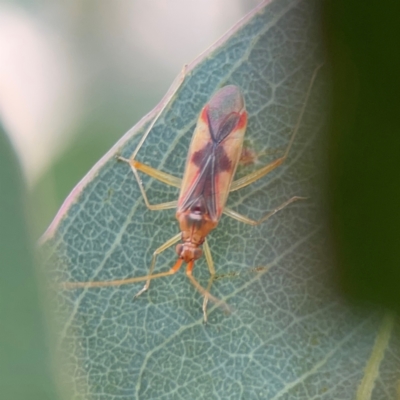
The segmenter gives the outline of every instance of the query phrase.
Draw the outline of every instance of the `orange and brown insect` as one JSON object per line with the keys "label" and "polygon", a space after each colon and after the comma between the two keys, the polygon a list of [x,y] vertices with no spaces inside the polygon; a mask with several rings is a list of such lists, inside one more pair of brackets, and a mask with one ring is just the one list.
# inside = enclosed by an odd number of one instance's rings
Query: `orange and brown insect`
{"label": "orange and brown insect", "polygon": [[245,109],[243,97],[237,87],[230,85],[219,90],[201,112],[193,138],[190,146],[177,207],[176,217],[179,221],[183,243],[177,246],[178,257],[188,263],[200,258],[202,251],[199,247],[203,244],[206,236],[217,226],[223,212],[242,149],[242,145],[247,123],[247,113]]}
{"label": "orange and brown insect", "polygon": [[[143,281],[147,281],[135,297],[140,295],[149,288],[151,279],[172,275],[178,271],[183,262],[187,263],[186,274],[191,282],[204,297],[203,306],[204,321],[207,321],[207,304],[210,300],[228,310],[228,306],[209,292],[215,275],[215,270],[210,250],[206,238],[211,231],[216,228],[222,215],[225,214],[241,222],[252,225],[258,225],[291,203],[302,198],[297,196],[292,197],[259,220],[253,220],[225,206],[229,193],[242,188],[256,181],[276,168],[286,160],[301,121],[318,68],[314,73],[298,120],[286,149],[284,155],[255,171],[235,181],[233,179],[240,159],[247,122],[247,116],[244,99],[239,88],[233,85],[226,86],[220,89],[203,108],[200,114],[189,149],[183,180],[153,168],[136,160],[137,154],[154,125],[156,118],[143,136],[130,159],[118,158],[128,163],[131,167],[146,205],[151,210],[162,210],[176,207],[176,217],[179,223],[181,232],[170,239],[154,251],[148,275],[119,280],[100,282],[73,282],[63,283],[65,288],[95,287],[114,286]],[[179,200],[158,204],[150,204],[138,172],[138,170],[166,184],[180,188]],[[183,241],[175,247],[179,259],[169,271],[153,273],[158,254],[180,241]],[[210,279],[207,288],[201,287],[192,274],[195,261],[203,255],[203,249],[210,274]]]}

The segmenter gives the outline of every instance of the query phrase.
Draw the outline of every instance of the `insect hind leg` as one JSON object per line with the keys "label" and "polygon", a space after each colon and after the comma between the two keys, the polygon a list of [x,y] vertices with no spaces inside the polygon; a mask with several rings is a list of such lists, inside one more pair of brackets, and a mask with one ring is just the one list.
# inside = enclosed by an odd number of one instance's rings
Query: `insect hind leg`
{"label": "insect hind leg", "polygon": [[256,226],[264,222],[278,212],[286,207],[290,204],[297,201],[302,200],[307,200],[307,197],[294,196],[283,203],[268,213],[258,220],[254,220],[235,211],[229,208],[225,207],[223,213],[228,216],[241,222],[249,225]]}
{"label": "insect hind leg", "polygon": [[247,186],[252,183],[256,181],[269,173],[285,162],[287,158],[295,138],[297,134],[305,111],[311,92],[314,83],[318,73],[323,64],[319,64],[316,68],[313,73],[305,98],[305,99],[298,118],[292,134],[283,156],[275,160],[263,167],[245,176],[234,181],[231,186],[230,191],[235,191]]}

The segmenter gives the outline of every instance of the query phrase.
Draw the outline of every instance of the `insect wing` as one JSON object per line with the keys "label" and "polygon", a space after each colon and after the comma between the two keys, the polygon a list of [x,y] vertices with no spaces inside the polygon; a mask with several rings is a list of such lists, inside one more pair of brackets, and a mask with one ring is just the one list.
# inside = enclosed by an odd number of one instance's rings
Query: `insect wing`
{"label": "insect wing", "polygon": [[242,94],[236,86],[231,85],[224,87],[217,92],[203,109],[198,120],[196,128],[194,132],[189,150],[178,203],[178,214],[186,211],[204,214],[208,214],[212,221],[217,222],[220,218],[228,196],[231,183],[235,173],[240,156],[247,122],[247,115]]}

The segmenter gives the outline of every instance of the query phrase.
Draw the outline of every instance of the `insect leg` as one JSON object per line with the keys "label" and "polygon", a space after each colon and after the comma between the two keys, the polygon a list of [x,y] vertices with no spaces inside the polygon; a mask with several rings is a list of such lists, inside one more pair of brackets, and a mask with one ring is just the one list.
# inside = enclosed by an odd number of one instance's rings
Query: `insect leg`
{"label": "insect leg", "polygon": [[[213,282],[215,277],[215,271],[214,264],[212,258],[210,247],[209,247],[207,239],[206,238],[203,247],[204,253],[209,271],[210,275],[209,281],[207,287],[206,292],[209,293]],[[202,307],[204,319],[204,323],[207,323],[207,311],[208,299],[209,299],[207,295],[205,295],[204,298]]]}
{"label": "insect leg", "polygon": [[160,116],[168,106],[185,79],[187,66],[185,65],[177,79],[173,84],[169,94],[168,94],[163,106],[159,112],[154,118],[143,135],[134,151],[129,159],[122,157],[116,157],[120,161],[124,161],[130,165],[134,174],[147,207],[151,210],[160,210],[172,208],[176,208],[177,202],[169,202],[157,204],[150,204],[141,180],[137,171],[139,170],[156,179],[168,185],[180,188],[181,184],[181,179],[148,166],[135,160],[137,154]]}
{"label": "insect leg", "polygon": [[116,158],[120,161],[125,162],[129,164],[133,170],[138,170],[153,178],[170,186],[181,188],[182,179],[169,174],[151,167],[138,161],[121,157]]}
{"label": "insect leg", "polygon": [[241,222],[247,224],[254,226],[258,225],[267,220],[275,214],[290,204],[296,201],[301,200],[305,200],[308,198],[304,197],[294,196],[277,207],[258,220],[254,220],[247,217],[229,208],[225,207],[223,213],[228,216]]}
{"label": "insect leg", "polygon": [[[190,281],[193,285],[200,293],[201,294],[209,300],[206,301],[210,300],[218,306],[223,308],[224,310],[225,311],[229,313],[230,309],[228,305],[223,301],[210,294],[207,290],[198,283],[192,274],[193,269],[194,265],[194,261],[190,261],[187,266],[186,270],[186,274]],[[206,309],[203,308],[203,314],[204,323],[207,323],[207,318]],[[203,303],[203,307],[204,307],[204,301]]]}
{"label": "insect leg", "polygon": [[[155,204],[150,204],[145,189],[138,173],[137,168],[133,164],[138,163],[134,160],[130,160],[120,157],[118,159],[125,162],[129,163],[139,186],[139,188],[145,203],[148,209],[153,210],[162,210],[167,209],[176,208],[177,204],[177,201],[172,201],[163,203]],[[165,180],[158,179],[157,177],[152,174],[151,170],[156,171],[166,178],[168,174],[154,169],[150,167],[144,166],[151,172],[145,171],[148,175],[162,181],[162,182],[166,183]],[[172,176],[169,177],[176,179],[180,181],[179,179]],[[170,186],[176,186],[178,185],[172,184]],[[145,164],[140,164],[143,165]]]}
{"label": "insect leg", "polygon": [[133,283],[146,281],[145,287],[134,296],[136,297],[143,293],[143,292],[149,288],[150,280],[175,274],[179,269],[180,265],[175,264],[175,266],[168,271],[155,274],[152,274],[155,264],[158,253],[159,254],[171,246],[179,241],[181,237],[181,232],[170,239],[161,246],[154,251],[148,275],[143,276],[110,281],[103,281],[81,282],[65,282],[60,285],[61,290],[62,289],[91,288],[96,287],[102,287],[119,286]]}
{"label": "insect leg", "polygon": [[285,152],[283,156],[275,160],[263,167],[245,176],[234,181],[231,186],[230,191],[234,191],[242,188],[256,181],[269,173],[282,164],[286,160],[300,126],[303,117],[310,95],[315,79],[319,70],[323,64],[320,64],[314,71],[310,83],[309,87],[307,91],[303,105],[294,129],[290,140],[286,148]]}
{"label": "insect leg", "polygon": [[[151,279],[155,265],[157,256],[171,246],[178,242],[181,238],[181,232],[170,239],[154,251],[151,262],[148,275],[149,279],[148,278],[144,286],[134,297],[136,298],[139,296],[149,288]],[[163,276],[171,275],[175,273],[180,269],[181,263],[176,263],[175,266],[168,271]],[[161,273],[154,275],[160,275]]]}
{"label": "insect leg", "polygon": [[173,98],[184,81],[186,75],[187,65],[184,65],[179,75],[173,83],[170,89],[170,93],[166,95],[166,99],[163,106],[159,112],[152,121],[136,147],[130,158],[132,161],[136,156],[146,139],[155,124],[160,116],[170,103]]}

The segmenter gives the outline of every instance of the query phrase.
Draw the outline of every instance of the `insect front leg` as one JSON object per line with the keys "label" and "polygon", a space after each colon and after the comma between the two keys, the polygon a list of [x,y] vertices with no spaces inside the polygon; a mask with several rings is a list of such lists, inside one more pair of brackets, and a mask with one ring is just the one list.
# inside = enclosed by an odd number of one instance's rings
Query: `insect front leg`
{"label": "insect front leg", "polygon": [[206,239],[203,246],[204,253],[209,270],[210,276],[208,283],[207,288],[203,288],[196,280],[193,276],[192,273],[194,265],[194,261],[189,262],[186,270],[186,274],[189,279],[195,288],[204,296],[202,308],[203,314],[203,321],[205,325],[208,321],[207,312],[207,306],[210,299],[213,302],[218,306],[223,308],[225,312],[230,312],[229,306],[223,301],[217,298],[210,293],[211,287],[216,275],[214,265],[212,258],[210,248]]}
{"label": "insect front leg", "polygon": [[209,300],[210,300],[216,304],[217,306],[222,307],[227,313],[231,312],[229,307],[224,301],[217,298],[209,293],[205,288],[200,285],[194,277],[192,273],[194,265],[194,261],[190,261],[187,266],[186,270],[186,274],[190,281],[197,290],[203,295],[206,300],[207,297],[207,302],[203,301],[203,322],[207,324],[207,316],[206,309],[208,301]]}
{"label": "insect front leg", "polygon": [[[158,255],[170,247],[178,242],[181,238],[181,232],[170,239],[154,251],[151,262],[148,275],[149,279],[146,282],[144,286],[134,297],[135,298],[139,297],[143,293],[148,290],[155,266],[156,260]],[[167,271],[163,276],[171,275],[177,272],[181,266],[182,260],[178,260],[174,267]]]}
{"label": "insect front leg", "polygon": [[153,274],[157,256],[165,250],[180,240],[181,234],[179,233],[170,239],[154,251],[151,262],[148,275],[111,281],[99,281],[77,282],[64,282],[59,285],[60,289],[69,290],[83,288],[92,288],[105,287],[118,286],[140,282],[146,281],[145,286],[134,296],[136,298],[149,288],[150,282],[153,279],[169,276],[175,274],[181,266],[182,260],[180,260],[168,271]]}
{"label": "insect front leg", "polygon": [[[207,293],[209,293],[211,289],[211,287],[215,277],[215,271],[214,264],[212,258],[210,247],[209,247],[207,239],[206,238],[203,247],[204,253],[209,271],[210,275],[209,281],[206,290]],[[206,325],[207,321],[207,307],[209,298],[206,294],[204,297],[202,308],[203,314],[203,321]]]}

